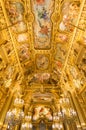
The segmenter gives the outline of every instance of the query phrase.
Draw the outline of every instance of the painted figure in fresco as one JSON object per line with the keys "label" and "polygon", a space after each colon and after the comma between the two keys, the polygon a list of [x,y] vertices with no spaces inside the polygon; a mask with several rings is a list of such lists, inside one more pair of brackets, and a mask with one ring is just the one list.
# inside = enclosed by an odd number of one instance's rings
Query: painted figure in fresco
{"label": "painted figure in fresco", "polygon": [[17,16],[18,18],[18,14],[16,6],[13,4],[12,5],[10,1],[7,1],[6,4],[6,9],[8,10],[9,16],[14,18],[14,20]]}
{"label": "painted figure in fresco", "polygon": [[58,35],[57,33],[57,37],[60,42],[62,41],[65,42],[69,41],[68,40],[68,36],[64,34],[61,33],[61,34]]}
{"label": "painted figure in fresco", "polygon": [[38,17],[41,19],[47,20],[48,18],[48,14],[44,6],[42,9],[42,11],[39,11],[38,9]]}
{"label": "painted figure in fresco", "polygon": [[38,106],[40,107],[36,107],[34,110],[33,120],[37,120],[41,117],[45,116],[47,119],[52,120],[52,116],[50,108],[48,108],[44,106]]}
{"label": "painted figure in fresco", "polygon": [[30,47],[26,44],[22,45],[19,49],[19,57],[21,62],[25,60],[29,60],[30,59],[30,55],[28,50],[29,48]]}
{"label": "painted figure in fresco", "polygon": [[43,55],[39,55],[37,59],[36,60],[37,65],[38,69],[46,69],[47,68],[49,64],[49,60],[47,56]]}
{"label": "painted figure in fresco", "polygon": [[45,0],[36,0],[37,4],[40,5],[44,4]]}
{"label": "painted figure in fresco", "polygon": [[39,20],[39,25],[41,28],[39,32],[43,35],[45,36],[49,36],[49,27],[48,29],[47,25],[41,25],[41,22]]}
{"label": "painted figure in fresco", "polygon": [[44,35],[48,36],[49,30],[49,28],[48,27],[43,25],[42,27],[41,25],[41,28],[39,32],[43,35]]}
{"label": "painted figure in fresco", "polygon": [[61,61],[57,61],[56,63],[58,68],[62,68],[62,65]]}
{"label": "painted figure in fresco", "polygon": [[74,29],[73,25],[72,27],[71,24],[75,24],[77,20],[78,13],[80,5],[80,3],[76,2],[67,2],[66,4],[65,2],[63,9],[62,10],[63,18],[60,24],[60,30],[64,31],[68,31],[72,32]]}
{"label": "painted figure in fresco", "polygon": [[60,23],[60,29],[63,31],[67,30],[68,31],[73,31],[73,29],[71,25],[69,24],[72,22],[70,18],[66,15],[64,15],[63,17],[63,21]]}
{"label": "painted figure in fresco", "polygon": [[34,36],[35,40],[34,47],[37,49],[49,49],[50,47],[50,39],[52,24],[51,19],[50,17],[53,11],[54,7],[54,0],[34,0],[34,1],[32,0],[32,5],[33,5],[32,9],[33,7],[33,12],[35,16],[34,24],[34,28],[35,38]]}
{"label": "painted figure in fresco", "polygon": [[30,82],[41,83],[48,83],[50,76],[50,74],[48,73],[36,73],[38,74],[34,74],[34,75],[30,81]]}
{"label": "painted figure in fresco", "polygon": [[22,4],[19,2],[13,2],[9,0],[10,1],[6,1],[6,8],[9,18],[12,23],[18,22],[18,21],[23,19],[24,8]]}

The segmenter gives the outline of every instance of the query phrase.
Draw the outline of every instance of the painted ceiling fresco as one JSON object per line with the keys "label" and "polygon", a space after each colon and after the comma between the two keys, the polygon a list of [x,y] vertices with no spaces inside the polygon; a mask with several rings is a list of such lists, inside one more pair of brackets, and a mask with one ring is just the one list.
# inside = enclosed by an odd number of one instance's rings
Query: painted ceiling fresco
{"label": "painted ceiling fresco", "polygon": [[51,15],[53,11],[54,7],[54,1],[52,0],[32,0],[32,11],[34,15],[35,19],[34,17],[33,29],[34,27],[34,35],[35,33],[34,38],[34,47],[37,49],[48,49],[50,48],[51,32],[52,28]]}
{"label": "painted ceiling fresco", "polygon": [[[59,81],[64,69],[65,63],[67,59],[71,44],[71,38],[73,37],[75,28],[77,22],[81,4],[79,0],[75,1],[75,0],[68,1],[70,0],[61,0],[63,1],[55,0],[25,0],[27,1],[21,0],[7,0],[9,1],[4,1],[5,11],[7,17],[6,21],[7,21],[8,25],[3,24],[5,23],[5,21],[3,22],[2,27],[4,29],[7,25],[8,26],[8,32],[6,32],[7,37],[8,39],[5,45],[5,48],[8,59],[12,60],[14,62],[11,66],[13,67],[13,64],[16,64],[18,60],[18,62],[19,66],[22,72],[26,77],[27,83],[29,85],[36,83],[37,84],[41,84],[39,83],[46,84],[57,85]],[[72,69],[72,67],[75,72],[74,68],[77,68],[72,65],[67,65],[69,66],[73,66],[68,68],[70,68],[70,73],[72,72],[71,69]],[[84,34],[82,39],[85,43],[85,36]],[[79,45],[81,41],[78,41]],[[14,47],[14,51],[12,51],[13,49]],[[16,59],[15,57],[16,54]]]}

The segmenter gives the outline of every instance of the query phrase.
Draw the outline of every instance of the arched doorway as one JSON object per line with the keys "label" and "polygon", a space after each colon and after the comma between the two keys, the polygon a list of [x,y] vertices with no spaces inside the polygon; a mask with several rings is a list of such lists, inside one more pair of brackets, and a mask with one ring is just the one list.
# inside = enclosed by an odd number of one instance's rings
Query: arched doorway
{"label": "arched doorway", "polygon": [[39,123],[39,130],[46,130],[46,124],[42,119]]}
{"label": "arched doorway", "polygon": [[44,120],[40,120],[39,123],[34,123],[33,126],[32,130],[52,130],[52,123],[49,123]]}

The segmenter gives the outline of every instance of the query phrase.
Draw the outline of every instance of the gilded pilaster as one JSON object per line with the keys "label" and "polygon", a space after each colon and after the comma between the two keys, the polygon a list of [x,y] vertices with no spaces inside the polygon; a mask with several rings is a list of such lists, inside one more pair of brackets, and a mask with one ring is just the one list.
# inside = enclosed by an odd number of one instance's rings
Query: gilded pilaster
{"label": "gilded pilaster", "polygon": [[2,109],[2,111],[0,117],[0,130],[2,128],[5,118],[7,112],[11,103],[13,95],[13,93],[10,93],[9,96],[8,96],[6,101]]}
{"label": "gilded pilaster", "polygon": [[81,111],[80,105],[77,99],[76,95],[73,94],[71,95],[76,108],[77,113],[79,118],[79,123],[81,124],[79,124],[81,128],[81,130],[82,130],[82,125],[84,122],[83,115]]}

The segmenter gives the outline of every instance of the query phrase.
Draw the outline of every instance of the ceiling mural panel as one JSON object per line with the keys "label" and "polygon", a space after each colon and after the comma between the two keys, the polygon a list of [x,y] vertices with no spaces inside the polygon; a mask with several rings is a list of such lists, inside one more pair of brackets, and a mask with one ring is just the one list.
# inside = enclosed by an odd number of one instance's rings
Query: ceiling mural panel
{"label": "ceiling mural panel", "polygon": [[9,0],[7,1],[6,1],[5,5],[6,3],[6,8],[10,22],[13,23],[15,23],[23,20],[24,8],[23,4],[20,2],[18,2]]}
{"label": "ceiling mural panel", "polygon": [[35,19],[33,24],[34,32],[35,36],[34,34],[34,45],[35,49],[48,49],[52,46],[49,44],[51,44],[50,42],[51,38],[52,24],[51,19],[51,15],[53,11],[54,7],[53,4],[54,6],[54,1],[52,0],[32,0],[32,11],[34,15]]}
{"label": "ceiling mural panel", "polygon": [[78,1],[70,2],[69,1],[65,2],[62,6],[62,11],[61,9],[62,16],[59,26],[59,30],[64,31],[72,32],[74,30],[74,26],[72,26],[72,24],[75,25],[78,17],[78,14],[80,6],[80,2]]}
{"label": "ceiling mural panel", "polygon": [[45,70],[49,68],[49,55],[41,54],[37,55],[36,56],[36,63],[37,69],[41,70]]}
{"label": "ceiling mural panel", "polygon": [[49,84],[50,82],[50,75],[51,77],[50,73],[45,73],[47,72],[43,73],[36,73],[33,75],[31,76],[33,77],[28,77],[28,85],[38,84],[42,83],[40,84]]}

